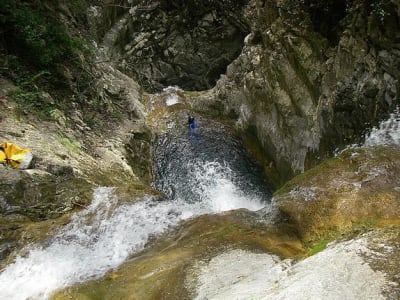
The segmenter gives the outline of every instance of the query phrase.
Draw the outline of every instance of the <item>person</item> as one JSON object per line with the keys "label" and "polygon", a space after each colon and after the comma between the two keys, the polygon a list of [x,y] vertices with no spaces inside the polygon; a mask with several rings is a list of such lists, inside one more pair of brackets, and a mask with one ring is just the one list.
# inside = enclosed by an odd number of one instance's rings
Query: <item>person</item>
{"label": "person", "polygon": [[193,116],[189,115],[188,120],[189,129],[192,131],[193,130],[196,128],[195,119]]}
{"label": "person", "polygon": [[188,125],[189,129],[188,134],[189,140],[192,145],[194,145],[198,143],[197,129],[197,125],[195,119],[192,115],[189,115],[188,118]]}

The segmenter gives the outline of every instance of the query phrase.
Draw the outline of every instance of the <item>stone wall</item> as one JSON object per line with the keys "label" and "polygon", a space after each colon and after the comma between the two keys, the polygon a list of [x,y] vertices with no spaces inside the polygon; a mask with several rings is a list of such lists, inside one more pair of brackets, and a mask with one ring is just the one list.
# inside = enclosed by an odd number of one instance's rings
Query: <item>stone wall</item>
{"label": "stone wall", "polygon": [[[98,37],[102,44],[109,49],[109,54],[116,63],[119,69],[138,81],[148,91],[158,91],[167,86],[177,85],[187,90],[201,90],[213,87],[220,74],[224,74],[227,65],[239,55],[242,48],[244,36],[248,33],[248,25],[242,16],[244,6],[246,1],[175,1],[129,1],[124,5],[124,13],[118,14],[114,11],[109,12],[105,3],[103,7],[94,6],[89,10],[91,23],[100,27],[96,32],[104,31],[102,35]],[[108,24],[109,30],[105,32],[102,28],[104,24]]]}
{"label": "stone wall", "polygon": [[246,10],[246,18],[251,24],[251,32],[246,38],[242,53],[228,68],[213,90],[196,98],[192,107],[203,110],[221,106],[220,114],[231,118],[243,135],[251,135],[256,137],[266,157],[265,168],[271,173],[277,173],[276,183],[283,182],[295,174],[310,167],[322,159],[331,156],[334,150],[352,143],[360,142],[366,131],[388,115],[397,106],[399,91],[400,37],[398,7],[389,1],[352,1],[343,6],[332,2],[283,0],[279,1],[251,1]]}

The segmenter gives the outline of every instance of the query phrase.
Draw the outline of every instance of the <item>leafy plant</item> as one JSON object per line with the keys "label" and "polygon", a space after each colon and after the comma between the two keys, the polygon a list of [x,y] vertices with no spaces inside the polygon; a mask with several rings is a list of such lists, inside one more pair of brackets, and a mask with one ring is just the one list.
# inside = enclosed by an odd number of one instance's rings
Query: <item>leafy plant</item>
{"label": "leafy plant", "polygon": [[391,15],[391,5],[390,1],[378,1],[370,4],[371,15],[372,15],[378,19],[381,23],[384,23],[385,18]]}
{"label": "leafy plant", "polygon": [[19,77],[18,86],[10,95],[16,103],[19,112],[25,112],[25,113],[34,111],[39,112],[42,117],[48,115],[48,113],[53,107],[52,103],[47,103],[43,101],[42,96],[44,92],[36,86],[35,82],[40,78],[51,74],[47,71],[41,71],[36,74],[32,76],[26,77]]}
{"label": "leafy plant", "polygon": [[[85,85],[89,80],[85,67],[86,61],[82,58],[82,54],[87,58],[92,57],[90,48],[81,36],[80,31],[85,25],[85,12],[88,4],[88,0],[55,1],[47,0],[32,1],[20,0],[0,0],[0,75],[12,81],[18,87],[10,94],[17,104],[17,112],[34,113],[41,118],[49,116],[48,112],[56,107],[62,110],[68,107],[68,103],[62,100],[70,99],[69,95],[76,92],[74,84],[77,80],[78,93],[82,94],[91,92],[90,88]],[[55,104],[45,91],[49,91],[57,100]],[[73,73],[71,81],[65,80],[67,72]],[[49,80],[50,71],[53,76],[52,80]]]}
{"label": "leafy plant", "polygon": [[62,133],[63,132],[61,132],[57,134],[56,138],[59,143],[68,150],[72,153],[76,153],[79,151],[80,147],[78,142]]}
{"label": "leafy plant", "polygon": [[1,40],[4,48],[14,51],[17,54],[22,56],[36,66],[46,67],[63,60],[67,57],[75,56],[75,50],[80,48],[81,44],[78,38],[73,38],[68,35],[66,26],[61,22],[57,18],[42,2],[29,2],[14,0],[0,0],[0,26],[4,29],[0,32],[3,36]]}
{"label": "leafy plant", "polygon": [[331,241],[329,240],[322,240],[313,244],[311,248],[306,255],[307,257],[312,256],[324,250],[327,246],[327,244]]}

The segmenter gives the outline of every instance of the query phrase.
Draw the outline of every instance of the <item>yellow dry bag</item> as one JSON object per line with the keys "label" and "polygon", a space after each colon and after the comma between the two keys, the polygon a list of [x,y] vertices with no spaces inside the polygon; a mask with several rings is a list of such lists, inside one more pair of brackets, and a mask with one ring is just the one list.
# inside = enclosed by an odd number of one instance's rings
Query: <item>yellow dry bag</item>
{"label": "yellow dry bag", "polygon": [[6,163],[12,166],[13,168],[18,169],[24,169],[28,168],[30,163],[32,159],[32,154],[29,149],[23,149],[19,147],[14,144],[6,142],[3,142],[0,146],[0,163]]}

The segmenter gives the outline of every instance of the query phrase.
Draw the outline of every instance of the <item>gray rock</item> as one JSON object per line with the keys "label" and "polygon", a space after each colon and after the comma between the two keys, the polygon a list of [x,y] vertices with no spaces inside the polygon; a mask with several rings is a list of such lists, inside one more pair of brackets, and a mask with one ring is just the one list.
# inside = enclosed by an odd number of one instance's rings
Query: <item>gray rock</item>
{"label": "gray rock", "polygon": [[[360,23],[346,23],[346,30],[336,32],[337,44],[332,36],[326,36],[310,23],[297,21],[306,20],[325,22],[329,20],[315,20],[310,7],[302,7],[299,3],[276,1],[269,1],[262,5],[256,1],[251,1],[245,12],[245,16],[250,24],[253,31],[247,37],[241,53],[227,68],[226,75],[221,77],[212,91],[192,101],[193,108],[209,111],[219,104],[224,105],[219,114],[232,117],[237,129],[245,136],[255,136],[267,160],[266,165],[273,165],[275,169],[271,174],[279,174],[277,184],[284,182],[295,174],[302,171],[319,162],[317,157],[322,158],[331,156],[335,148],[362,141],[366,126],[376,125],[392,111],[398,101],[400,86],[398,80],[400,73],[392,67],[400,65],[400,59],[395,46],[384,41],[384,32],[380,46],[386,45],[383,50],[371,44],[365,34],[367,25],[364,19],[360,19]],[[343,22],[364,13],[362,7],[355,6],[351,10],[342,12]],[[394,35],[398,34],[400,30],[397,25]],[[326,9],[334,9],[325,4]],[[315,7],[321,4],[315,1]]]}
{"label": "gray rock", "polygon": [[[231,5],[226,9],[226,4],[219,1],[206,3],[194,1],[177,4],[169,1],[159,1],[158,6],[148,10],[145,14],[141,9],[132,10],[121,18],[112,19],[113,24],[104,36],[103,45],[117,61],[126,61],[123,71],[137,80],[149,91],[158,91],[169,85],[175,85],[192,90],[197,90],[211,88],[219,77],[224,71],[227,64],[239,54],[247,28],[237,25],[239,19],[243,19],[242,12],[243,4]],[[135,44],[131,47],[127,47],[132,42],[133,35]],[[127,29],[122,29],[121,24],[125,24]],[[205,59],[199,60],[200,55]],[[166,67],[173,64],[172,68]],[[242,20],[238,23],[246,22]]]}

